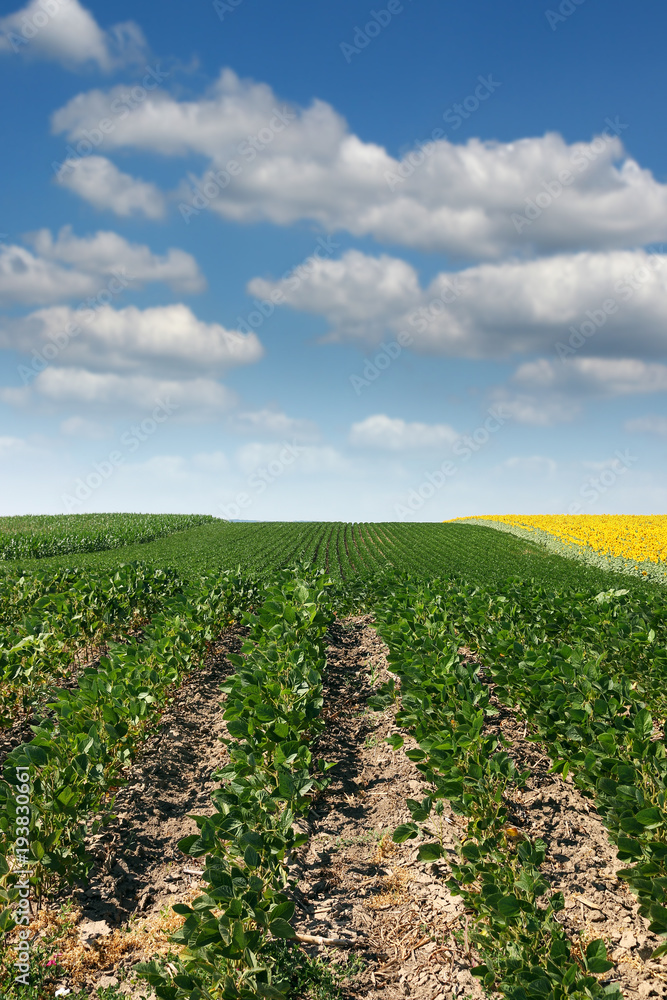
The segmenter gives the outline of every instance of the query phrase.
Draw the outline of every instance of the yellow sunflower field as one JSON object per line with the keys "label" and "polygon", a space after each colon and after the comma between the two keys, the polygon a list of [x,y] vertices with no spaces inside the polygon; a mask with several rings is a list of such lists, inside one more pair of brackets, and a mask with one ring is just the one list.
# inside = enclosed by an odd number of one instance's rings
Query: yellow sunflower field
{"label": "yellow sunflower field", "polygon": [[633,561],[638,563],[649,562],[658,564],[667,561],[667,515],[487,515],[455,520],[466,520],[498,522],[509,527],[531,531],[544,532],[566,545],[584,546],[599,554]]}

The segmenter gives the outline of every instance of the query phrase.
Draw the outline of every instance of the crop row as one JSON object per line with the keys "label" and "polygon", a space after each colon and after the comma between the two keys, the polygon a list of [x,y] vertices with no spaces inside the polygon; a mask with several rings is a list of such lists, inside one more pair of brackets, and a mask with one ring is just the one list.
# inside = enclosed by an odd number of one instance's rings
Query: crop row
{"label": "crop row", "polygon": [[[543,841],[524,839],[518,844],[508,828],[506,800],[512,788],[521,785],[528,773],[518,773],[500,738],[485,726],[486,718],[498,711],[490,705],[490,693],[474,662],[460,661],[453,617],[436,590],[407,582],[386,596],[376,614],[379,632],[389,647],[389,667],[400,679],[401,707],[396,722],[414,735],[420,748],[406,753],[417,765],[431,789],[422,801],[407,800],[414,821],[396,828],[394,840],[399,842],[422,835],[429,839],[418,849],[424,862],[438,862],[445,857],[443,804],[447,800],[454,811],[468,818],[466,834],[456,857],[447,857],[450,890],[461,895],[476,917],[472,937],[483,962],[472,971],[481,978],[486,990],[499,990],[513,1000],[555,1000],[612,995],[613,991],[603,988],[596,977],[611,968],[602,940],[592,941],[578,963],[557,914],[564,906],[563,895],[552,891],[541,870],[547,850]],[[388,739],[395,748],[403,745],[401,736]]]}
{"label": "crop row", "polygon": [[[640,618],[632,628],[631,605],[625,602],[625,592],[609,592],[594,597],[586,623],[567,623],[568,645],[562,635],[526,634],[520,637],[491,597],[469,601],[469,615],[478,621],[471,634],[497,686],[497,698],[518,708],[553,761],[553,771],[571,773],[575,784],[594,802],[618,849],[618,858],[629,865],[619,872],[639,898],[641,914],[650,920],[650,931],[667,936],[667,753],[665,743],[665,681],[667,677],[664,620],[656,622],[660,635]],[[656,950],[656,956],[667,953],[667,943]],[[597,630],[592,629],[596,618],[600,620]]]}
{"label": "crop row", "polygon": [[0,521],[0,560],[32,559],[70,553],[106,551],[135,543],[144,543],[214,520],[208,515],[81,514],[77,515],[2,517]]}
{"label": "crop row", "polygon": [[138,967],[160,998],[167,1000],[214,996],[226,1000],[255,1000],[259,998],[283,998],[289,983],[282,980],[278,959],[282,942],[297,936],[290,922],[295,909],[287,869],[288,855],[308,838],[295,830],[295,822],[310,809],[313,794],[324,785],[322,776],[329,766],[322,760],[313,762],[309,745],[321,730],[322,674],[325,661],[325,632],[334,617],[326,592],[286,572],[265,590],[266,599],[257,612],[243,616],[250,632],[240,655],[231,657],[236,673],[222,686],[227,696],[224,717],[227,723],[229,762],[213,776],[222,784],[212,795],[216,811],[209,817],[195,817],[200,831],[181,842],[180,849],[194,857],[205,856],[206,890],[188,906],[180,903],[174,909],[187,919],[172,939],[185,947],[171,971],[155,961]]}
{"label": "crop row", "polygon": [[[101,657],[99,668],[85,668],[76,687],[57,690],[32,740],[17,747],[6,757],[0,788],[0,874],[4,888],[0,897],[7,904],[16,898],[17,868],[31,865],[30,881],[38,895],[59,884],[70,883],[87,871],[92,861],[85,851],[85,839],[96,827],[91,817],[112,807],[110,791],[123,783],[123,772],[159,716],[173,686],[202,659],[208,645],[231,615],[236,615],[254,599],[253,587],[232,573],[204,581],[164,600],[161,608],[144,627],[141,638],[110,645],[106,656]],[[0,918],[0,930],[11,929],[13,919],[8,905]],[[29,819],[23,804],[26,773],[30,784]]]}
{"label": "crop row", "polygon": [[182,584],[175,573],[125,566],[110,574],[85,574],[78,570],[24,574],[16,581],[0,580],[0,693],[2,700],[0,726],[11,724],[21,712],[37,710],[59,678],[70,673],[76,653],[100,647],[120,631],[139,625],[182,589]]}

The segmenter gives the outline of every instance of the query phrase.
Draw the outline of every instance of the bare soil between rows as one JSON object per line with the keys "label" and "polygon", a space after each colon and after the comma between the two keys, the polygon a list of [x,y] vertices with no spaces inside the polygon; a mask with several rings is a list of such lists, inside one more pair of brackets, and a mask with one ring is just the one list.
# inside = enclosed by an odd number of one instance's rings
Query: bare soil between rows
{"label": "bare soil between rows", "polygon": [[[334,624],[329,635],[323,711],[327,726],[313,752],[337,763],[329,786],[318,798],[308,818],[309,841],[293,860],[292,874],[298,881],[296,927],[299,933],[338,939],[348,947],[301,946],[329,962],[348,962],[350,973],[342,989],[347,998],[442,1000],[457,997],[482,998],[483,992],[470,970],[478,961],[468,942],[468,918],[462,904],[446,887],[447,865],[420,863],[413,841],[397,846],[390,840],[394,827],[410,819],[406,798],[419,799],[429,791],[415,765],[383,741],[396,730],[394,707],[376,713],[367,704],[374,688],[388,679],[386,648],[373,628],[371,616],[356,616]],[[67,974],[51,981],[48,996],[62,986],[96,995],[96,988],[122,982],[120,989],[136,1000],[151,992],[145,984],[123,979],[135,963],[169,951],[168,935],[183,921],[170,910],[176,902],[190,901],[201,890],[200,865],[178,852],[177,842],[197,829],[189,814],[211,814],[212,771],[226,760],[221,682],[233,670],[225,654],[239,650],[244,630],[232,626],[215,645],[204,665],[190,675],[162,716],[159,732],[148,742],[116,799],[116,819],[92,845],[99,862],[86,887],[74,895],[73,924],[57,946]],[[519,767],[532,769],[527,787],[511,798],[512,819],[521,834],[544,839],[548,847],[546,876],[566,897],[563,923],[574,943],[604,938],[617,965],[604,979],[619,982],[626,996],[665,996],[667,966],[648,957],[658,943],[639,914],[636,900],[615,873],[621,867],[595,809],[569,782],[548,773],[549,762],[512,712],[499,705],[499,715],[488,724],[501,730]],[[445,847],[452,853],[467,824],[446,809],[442,821]],[[55,906],[38,917],[37,926],[46,932],[61,921]]]}
{"label": "bare soil between rows", "polygon": [[[346,985],[349,997],[431,1000],[459,995],[482,997],[482,991],[468,970],[474,962],[466,941],[466,919],[462,903],[451,895],[433,867],[417,861],[417,850],[408,842],[397,846],[390,838],[396,826],[411,819],[406,798],[420,799],[426,792],[422,776],[402,750],[394,751],[383,741],[395,730],[395,706],[382,712],[369,711],[366,705],[374,687],[390,679],[386,666],[386,649],[372,627],[372,616],[357,616],[331,628],[325,687],[326,731],[316,747],[317,755],[338,763],[331,784],[311,814],[311,838],[294,867],[303,904],[296,920],[298,932],[349,941],[364,966]],[[460,819],[449,815],[446,824],[446,843],[453,851],[455,834],[461,831]],[[416,744],[406,738],[406,748]]]}

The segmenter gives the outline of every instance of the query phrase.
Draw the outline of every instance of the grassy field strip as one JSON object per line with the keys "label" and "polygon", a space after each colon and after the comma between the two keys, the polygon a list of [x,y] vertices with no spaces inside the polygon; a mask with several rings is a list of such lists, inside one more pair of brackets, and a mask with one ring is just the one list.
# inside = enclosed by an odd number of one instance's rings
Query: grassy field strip
{"label": "grassy field strip", "polygon": [[[429,840],[418,849],[423,862],[438,862],[443,856],[443,801],[469,819],[466,839],[460,847],[458,860],[447,859],[453,877],[448,884],[452,891],[462,896],[475,915],[472,939],[483,961],[474,971],[487,989],[498,990],[514,1000],[620,995],[613,986],[604,988],[596,977],[612,968],[601,940],[592,941],[577,963],[566,933],[554,915],[565,906],[562,894],[552,892],[540,871],[547,850],[543,841],[516,840],[508,827],[504,796],[507,789],[523,781],[497,735],[485,732],[485,717],[491,713],[489,687],[478,677],[476,664],[460,660],[453,618],[435,590],[407,582],[384,600],[376,612],[377,630],[389,648],[390,669],[400,677],[402,706],[396,721],[414,735],[421,749],[407,753],[435,790],[421,802],[407,800],[414,822],[398,827],[393,838],[398,842],[424,834]],[[400,746],[401,737],[394,737],[391,745]]]}
{"label": "grassy field strip", "polygon": [[[651,920],[650,931],[667,936],[667,751],[665,749],[664,716],[660,720],[657,734],[650,709],[652,700],[664,712],[664,684],[667,675],[667,651],[657,648],[651,669],[645,673],[641,688],[637,679],[643,673],[638,663],[637,646],[642,642],[650,651],[655,636],[650,633],[627,639],[625,654],[610,662],[582,643],[573,646],[548,641],[523,645],[501,627],[478,629],[474,637],[502,702],[513,705],[534,727],[534,736],[542,742],[555,771],[566,775],[570,770],[576,785],[592,798],[618,849],[618,858],[630,865],[619,873],[640,900],[640,913]],[[611,595],[601,603],[612,617],[615,599]],[[659,685],[653,688],[646,683],[646,673]],[[660,946],[654,957],[667,953],[667,945]]]}
{"label": "grassy field strip", "polygon": [[20,517],[0,517],[0,560],[34,559],[61,554],[104,551],[132,544],[149,542],[215,520],[209,515],[170,515],[108,514],[80,514],[76,515],[43,515]]}
{"label": "grassy field strip", "polygon": [[246,614],[243,619],[251,631],[240,656],[229,656],[237,671],[225,685],[229,763],[214,776],[222,786],[212,794],[217,811],[210,817],[196,817],[200,832],[178,845],[191,857],[206,857],[205,870],[206,891],[189,905],[175,907],[187,920],[173,939],[187,949],[169,969],[154,962],[138,967],[161,999],[168,1000],[213,996],[231,1000],[290,996],[288,983],[281,980],[281,955],[285,953],[284,941],[296,936],[290,921],[296,907],[290,896],[286,862],[290,852],[309,838],[294,827],[311,808],[312,792],[323,784],[314,774],[328,769],[324,761],[313,762],[308,745],[322,729],[322,674],[325,664],[325,634],[334,617],[326,593],[286,572],[266,592],[266,599],[256,614]]}
{"label": "grassy field strip", "polygon": [[[132,761],[145,735],[155,721],[173,685],[200,661],[208,645],[228,620],[255,595],[253,587],[230,573],[164,600],[162,608],[145,627],[142,640],[112,645],[97,669],[84,669],[77,688],[59,690],[50,706],[52,715],[35,728],[35,738],[12,751],[5,760],[0,788],[0,873],[4,886],[0,899],[9,904],[16,896],[12,868],[28,857],[34,864],[32,883],[38,896],[59,884],[68,884],[85,873],[91,863],[85,852],[85,839],[90,832],[90,818],[102,808],[110,806],[110,792],[122,782],[122,770]],[[30,824],[20,818],[17,803],[20,770],[30,772]],[[6,906],[0,918],[0,930],[10,930],[13,922],[10,908]]]}
{"label": "grassy field strip", "polygon": [[40,705],[58,679],[68,674],[77,654],[102,645],[122,628],[139,625],[180,589],[181,585],[175,573],[140,568],[123,567],[111,575],[97,574],[93,577],[76,570],[60,572],[53,576],[45,573],[27,574],[12,584],[4,580],[0,589],[0,691],[1,704],[0,726],[5,727],[12,724],[19,714]]}

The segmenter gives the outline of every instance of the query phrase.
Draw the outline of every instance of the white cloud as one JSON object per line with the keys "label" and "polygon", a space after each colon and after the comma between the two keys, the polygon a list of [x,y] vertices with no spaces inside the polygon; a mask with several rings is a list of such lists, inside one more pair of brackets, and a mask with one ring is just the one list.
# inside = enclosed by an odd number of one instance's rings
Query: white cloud
{"label": "white cloud", "polygon": [[109,210],[122,217],[141,215],[154,220],[161,219],[165,213],[165,201],[163,195],[153,183],[142,181],[122,172],[107,158],[99,156],[90,156],[85,158],[65,160],[56,177],[58,182],[81,197],[99,210]]}
{"label": "white cloud", "polygon": [[34,350],[55,363],[106,372],[130,373],[145,369],[152,373],[173,376],[219,373],[237,365],[252,364],[263,356],[263,348],[255,333],[245,334],[199,320],[186,305],[179,303],[143,309],[131,305],[117,311],[107,304],[94,309],[77,310],[67,306],[55,306],[36,311],[21,320],[5,322],[4,330],[0,327],[0,345],[25,353]]}
{"label": "white cloud", "polygon": [[428,424],[417,422],[410,423],[400,418],[391,418],[384,414],[376,414],[352,425],[349,436],[349,442],[354,446],[385,451],[411,451],[421,449],[436,449],[453,444],[461,436],[448,424]]}
{"label": "white cloud", "polygon": [[324,315],[331,326],[337,339],[379,340],[393,316],[401,316],[420,301],[423,295],[415,269],[405,261],[384,254],[376,258],[353,249],[345,252],[340,259],[313,258],[308,272],[303,274],[298,282],[289,276],[275,281],[262,278],[251,279],[247,290],[252,296],[268,299],[273,291],[280,290],[284,297],[284,303],[300,311]]}
{"label": "white cloud", "polygon": [[83,369],[49,367],[37,376],[29,387],[0,389],[0,400],[10,405],[33,408],[38,402],[58,408],[77,407],[125,414],[150,416],[155,407],[165,403],[161,415],[174,413],[178,419],[186,417],[212,417],[227,411],[238,402],[234,393],[216,381],[204,378],[176,381],[140,375],[124,376],[108,373],[95,373]]}
{"label": "white cloud", "polygon": [[544,359],[526,363],[519,367],[512,380],[517,385],[539,391],[558,391],[575,395],[592,395],[616,397],[625,395],[654,393],[667,391],[667,364],[649,363],[630,358],[575,358],[565,363]]}
{"label": "white cloud", "polygon": [[0,302],[3,307],[15,304],[34,305],[48,303],[65,299],[83,297],[99,290],[100,281],[89,274],[73,269],[67,269],[52,261],[44,260],[34,256],[30,251],[18,245],[0,245]]}
{"label": "white cloud", "polygon": [[237,413],[229,422],[233,430],[245,433],[262,434],[271,437],[278,437],[288,440],[296,437],[301,441],[311,441],[319,438],[319,432],[316,424],[309,420],[290,417],[282,412],[270,409]]}
{"label": "white cloud", "polygon": [[0,19],[0,53],[17,53],[29,59],[43,59],[57,62],[68,69],[77,69],[94,63],[99,70],[106,72],[125,65],[136,63],[145,57],[145,40],[138,25],[131,21],[116,24],[106,31],[100,28],[91,13],[76,0],[31,0],[26,6]]}
{"label": "white cloud", "polygon": [[496,405],[500,404],[506,417],[519,424],[541,427],[552,426],[556,424],[570,422],[582,412],[581,404],[571,398],[567,398],[558,394],[548,394],[532,395],[524,393],[516,393],[506,389],[497,389],[491,396]]}
{"label": "white cloud", "polygon": [[643,417],[635,418],[626,422],[625,427],[626,431],[638,433],[649,433],[667,437],[667,416],[650,415]]}
{"label": "white cloud", "polygon": [[109,279],[120,276],[122,288],[131,286],[137,288],[148,282],[166,281],[174,291],[190,293],[202,290],[206,284],[193,256],[179,249],[170,248],[165,255],[154,255],[146,245],[132,244],[116,233],[99,231],[91,236],[80,238],[72,234],[71,227],[65,225],[55,239],[47,228],[25,237],[33,252],[17,244],[0,245],[0,304],[42,305],[106,293]]}
{"label": "white cloud", "polygon": [[147,245],[131,243],[119,234],[112,231],[98,231],[93,235],[79,238],[73,234],[71,226],[63,226],[55,239],[47,228],[30,235],[26,240],[42,258],[66,264],[85,272],[96,274],[109,274],[121,267],[126,268],[133,282],[140,283],[162,281],[168,283],[174,292],[191,293],[202,291],[207,285],[194,256],[180,249],[170,247],[164,255],[154,254]]}
{"label": "white cloud", "polygon": [[543,427],[571,421],[582,413],[582,402],[588,399],[613,398],[632,395],[641,395],[667,391],[667,365],[628,358],[594,358],[578,357],[564,362],[542,358],[522,364],[513,375],[508,385],[495,389],[490,395],[516,423]]}
{"label": "white cloud", "polygon": [[378,344],[384,335],[405,332],[413,337],[413,348],[421,353],[472,358],[503,357],[516,353],[555,352],[560,342],[571,355],[570,337],[589,354],[625,354],[629,337],[637,354],[663,356],[667,345],[667,255],[638,251],[584,252],[528,261],[511,260],[501,263],[476,265],[457,272],[439,273],[426,288],[420,287],[415,269],[406,262],[386,255],[372,257],[351,249],[338,260],[315,259],[310,273],[297,282],[254,278],[247,287],[250,294],[266,298],[279,291],[286,306],[325,317],[331,328],[330,339],[358,342],[365,347]]}
{"label": "white cloud", "polygon": [[[329,104],[315,99],[306,110],[283,104],[267,85],[242,80],[227,68],[207,94],[196,100],[178,100],[163,92],[154,92],[104,139],[103,149],[130,148],[181,157],[206,156],[211,166],[204,178],[191,177],[194,186],[221,171],[197,211],[207,208],[239,223],[266,220],[283,226],[308,218],[330,231],[344,229],[356,236],[373,236],[380,241],[468,257],[494,258],[525,249],[548,253],[592,247],[603,249],[641,245],[667,237],[667,188],[625,154],[619,136],[626,123],[602,124],[598,138],[568,145],[556,132],[506,143],[473,138],[458,146],[444,138],[432,143],[422,165],[413,169],[408,155],[399,162],[382,147],[351,134],[345,121]],[[114,94],[97,91],[78,95],[52,116],[53,130],[75,141],[99,121]],[[192,205],[192,183],[181,188],[182,202]],[[538,213],[532,222],[524,217],[531,201]],[[567,170],[571,179],[563,185],[557,178]],[[403,183],[391,180],[401,171],[407,176]],[[230,160],[240,169],[224,173]]]}

